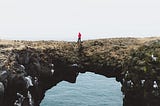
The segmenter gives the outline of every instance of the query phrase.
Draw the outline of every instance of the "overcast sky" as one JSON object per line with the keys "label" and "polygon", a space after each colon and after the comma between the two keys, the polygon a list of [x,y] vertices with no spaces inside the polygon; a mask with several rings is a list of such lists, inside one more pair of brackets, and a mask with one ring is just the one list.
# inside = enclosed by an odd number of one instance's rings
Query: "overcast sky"
{"label": "overcast sky", "polygon": [[77,40],[77,36],[78,32],[82,32],[83,39],[91,39],[113,37],[124,37],[128,36],[133,37],[158,36],[160,35],[160,12],[159,14],[160,6],[160,0],[0,0],[0,38],[17,39],[29,39],[33,40],[38,39],[69,40]]}

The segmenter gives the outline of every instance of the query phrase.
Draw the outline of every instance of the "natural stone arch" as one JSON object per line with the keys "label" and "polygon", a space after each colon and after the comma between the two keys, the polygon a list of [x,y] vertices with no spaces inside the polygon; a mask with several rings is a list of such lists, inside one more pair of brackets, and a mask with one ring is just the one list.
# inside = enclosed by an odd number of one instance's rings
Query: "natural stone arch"
{"label": "natural stone arch", "polygon": [[[39,96],[35,96],[30,91],[35,102],[35,106],[38,106],[44,96],[46,90],[54,86],[59,82],[63,80],[68,81],[72,83],[76,82],[77,72],[83,73],[88,71],[108,77],[114,77],[124,85],[123,80],[127,71],[126,67],[130,65],[125,64],[130,62],[129,57],[134,58],[130,53],[135,50],[136,50],[143,45],[147,44],[150,45],[149,41],[154,40],[160,38],[146,38],[142,39],[130,38],[119,38],[115,39],[106,39],[86,41],[82,43],[82,47],[79,52],[76,42],[67,42],[45,41],[38,41],[34,42],[26,41],[13,41],[6,44],[1,43],[1,55],[0,59],[1,67],[1,72],[8,71],[7,78],[7,83],[4,79],[4,84],[9,85],[4,87],[6,87],[4,100],[7,103],[2,105],[7,106],[13,105],[13,104],[16,99],[16,93],[20,91],[25,94],[22,95],[27,95],[26,91],[22,91],[19,88],[18,83],[25,82],[24,77],[29,76],[33,76],[31,77],[35,80],[39,79],[40,83],[38,86],[32,88],[33,91],[39,91],[37,92],[33,92],[39,94]],[[55,67],[54,77],[50,77],[52,76],[52,63]],[[127,100],[132,103],[132,98]],[[127,92],[123,91],[126,96]],[[23,48],[21,45],[27,46]],[[153,47],[158,49],[158,46]],[[12,91],[9,89],[14,88]],[[12,84],[11,82],[15,80]],[[158,42],[160,41],[155,41]]]}

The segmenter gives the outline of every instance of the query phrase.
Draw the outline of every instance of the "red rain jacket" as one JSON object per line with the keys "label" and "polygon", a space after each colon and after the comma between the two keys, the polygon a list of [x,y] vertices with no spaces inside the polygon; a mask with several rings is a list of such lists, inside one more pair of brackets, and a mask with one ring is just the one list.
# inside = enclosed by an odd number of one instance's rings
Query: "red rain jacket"
{"label": "red rain jacket", "polygon": [[78,38],[81,38],[81,33],[79,33],[78,36]]}

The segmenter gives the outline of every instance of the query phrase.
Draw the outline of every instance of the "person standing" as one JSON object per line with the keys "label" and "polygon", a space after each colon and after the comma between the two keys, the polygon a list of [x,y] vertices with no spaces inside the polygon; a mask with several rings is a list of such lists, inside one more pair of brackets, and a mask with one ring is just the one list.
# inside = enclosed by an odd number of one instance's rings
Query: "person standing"
{"label": "person standing", "polygon": [[78,43],[81,43],[81,36],[82,36],[80,32],[78,34]]}
{"label": "person standing", "polygon": [[78,47],[78,51],[81,52],[82,50],[82,45],[81,38],[82,36],[80,32],[78,34],[78,39],[77,43]]}

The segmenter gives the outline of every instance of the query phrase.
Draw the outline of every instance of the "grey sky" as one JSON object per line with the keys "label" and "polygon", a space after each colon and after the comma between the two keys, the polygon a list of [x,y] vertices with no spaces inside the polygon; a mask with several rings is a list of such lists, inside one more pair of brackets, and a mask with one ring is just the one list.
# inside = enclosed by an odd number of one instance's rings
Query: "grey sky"
{"label": "grey sky", "polygon": [[128,36],[133,37],[156,36],[160,36],[160,13],[159,15],[160,5],[159,7],[160,1],[158,0],[0,0],[0,38],[21,39],[32,39],[30,40],[38,39],[42,39],[65,40],[76,40],[78,32],[81,32],[84,40],[85,39],[105,38],[110,37],[124,37]]}

